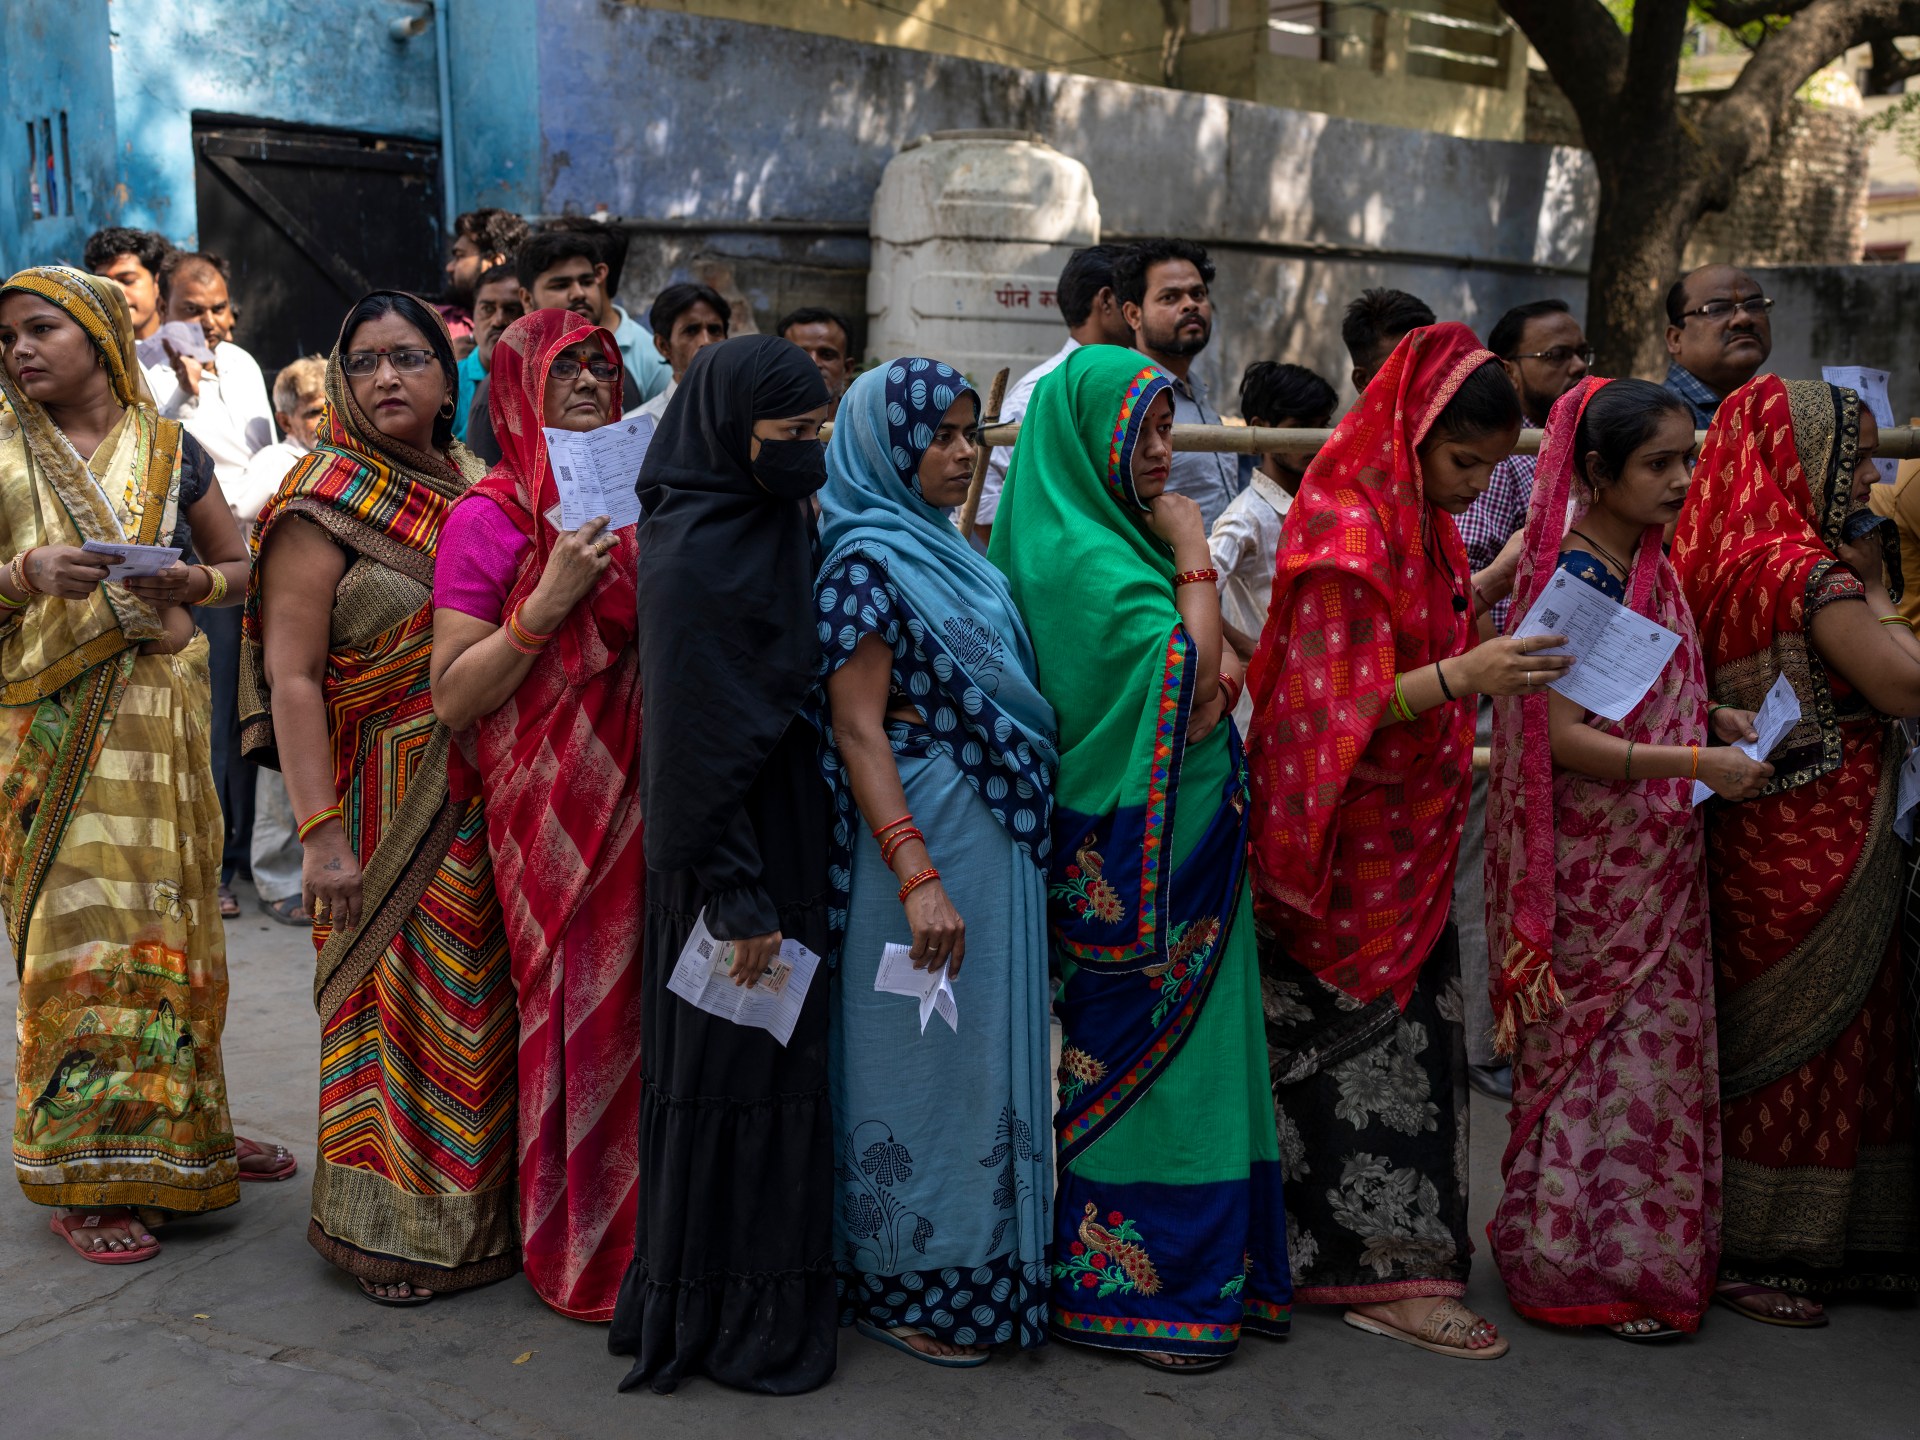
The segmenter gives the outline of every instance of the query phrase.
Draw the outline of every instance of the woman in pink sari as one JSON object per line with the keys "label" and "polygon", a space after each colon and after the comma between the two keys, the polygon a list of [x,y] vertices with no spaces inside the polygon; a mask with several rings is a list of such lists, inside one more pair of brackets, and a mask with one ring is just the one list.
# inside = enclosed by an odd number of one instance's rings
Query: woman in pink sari
{"label": "woman in pink sari", "polygon": [[1626,1340],[1672,1339],[1695,1330],[1712,1296],[1719,1251],[1721,1161],[1717,1057],[1702,822],[1692,800],[1696,778],[1729,800],[1754,796],[1772,768],[1708,738],[1748,739],[1751,715],[1709,705],[1700,640],[1661,541],[1686,496],[1694,433],[1685,403],[1647,382],[1586,379],[1561,398],[1549,417],[1509,624],[1516,626],[1547,587],[1586,584],[1681,637],[1680,645],[1645,697],[1616,724],[1555,692],[1496,699],[1486,875],[1496,1047],[1515,1061],[1511,1137],[1503,1158],[1504,1191],[1488,1233],[1514,1309],[1532,1320],[1565,1326],[1604,1325]]}
{"label": "woman in pink sari", "polygon": [[637,544],[634,529],[607,530],[602,516],[569,533],[556,528],[559,499],[542,428],[588,431],[620,418],[621,362],[612,335],[567,311],[544,308],[513,322],[495,346],[491,372],[491,417],[503,460],[453,507],[441,536],[435,578],[432,683],[436,713],[460,737],[462,757],[451,766],[456,791],[484,790],[490,848],[518,997],[519,1213],[524,1268],[537,1295],[557,1312],[575,1319],[607,1321],[633,1250],[637,1205],[642,900],[645,884],[637,762],[641,723],[635,632]]}

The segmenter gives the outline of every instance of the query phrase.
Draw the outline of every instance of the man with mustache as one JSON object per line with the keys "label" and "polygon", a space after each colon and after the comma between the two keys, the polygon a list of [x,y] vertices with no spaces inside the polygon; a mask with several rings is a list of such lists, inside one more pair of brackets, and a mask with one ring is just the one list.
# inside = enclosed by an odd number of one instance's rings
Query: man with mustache
{"label": "man with mustache", "polygon": [[494,347],[506,328],[525,313],[516,272],[511,264],[501,262],[479,274],[472,296],[472,322],[474,327],[475,347],[458,365],[459,388],[453,434],[464,442],[474,418],[474,400],[489,371]]}
{"label": "man with mustache", "polygon": [[1691,406],[1698,429],[1708,428],[1722,399],[1752,379],[1765,364],[1771,352],[1770,312],[1773,302],[1749,274],[1731,265],[1713,264],[1698,268],[1675,282],[1666,297],[1666,347],[1672,359],[1663,385]]}
{"label": "man with mustache", "polygon": [[[1173,380],[1174,425],[1221,425],[1220,413],[1209,404],[1203,381],[1189,373],[1194,359],[1210,341],[1213,312],[1209,289],[1216,270],[1204,247],[1177,237],[1143,240],[1114,261],[1114,292],[1126,324],[1133,329],[1136,349],[1160,366]],[[1226,454],[1175,450],[1166,490],[1192,498],[1200,507],[1207,531],[1243,487],[1237,457]]]}

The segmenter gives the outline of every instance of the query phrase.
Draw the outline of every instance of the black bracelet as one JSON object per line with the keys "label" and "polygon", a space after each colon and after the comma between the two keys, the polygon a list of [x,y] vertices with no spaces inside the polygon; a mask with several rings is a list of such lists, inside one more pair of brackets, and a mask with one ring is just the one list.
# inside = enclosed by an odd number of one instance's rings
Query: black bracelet
{"label": "black bracelet", "polygon": [[1445,699],[1449,702],[1455,702],[1458,698],[1451,690],[1445,678],[1441,661],[1435,661],[1436,676]]}

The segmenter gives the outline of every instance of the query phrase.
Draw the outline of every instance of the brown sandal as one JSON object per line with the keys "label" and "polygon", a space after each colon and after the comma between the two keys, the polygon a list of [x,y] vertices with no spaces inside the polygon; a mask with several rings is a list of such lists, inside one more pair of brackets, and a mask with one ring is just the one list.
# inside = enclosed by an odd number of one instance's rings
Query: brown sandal
{"label": "brown sandal", "polygon": [[1487,1323],[1456,1299],[1447,1298],[1440,1301],[1428,1315],[1417,1333],[1406,1331],[1385,1321],[1348,1311],[1343,1315],[1346,1323],[1365,1332],[1412,1345],[1436,1354],[1468,1360],[1492,1360],[1504,1356],[1511,1347],[1506,1337],[1498,1337],[1492,1345],[1471,1349],[1467,1343],[1479,1327]]}

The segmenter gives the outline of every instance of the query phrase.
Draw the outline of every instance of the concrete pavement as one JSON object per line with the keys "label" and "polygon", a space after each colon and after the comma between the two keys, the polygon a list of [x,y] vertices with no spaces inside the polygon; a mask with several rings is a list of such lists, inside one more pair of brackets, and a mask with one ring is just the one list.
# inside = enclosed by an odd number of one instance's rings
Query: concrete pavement
{"label": "concrete pavement", "polygon": [[[245,1186],[241,1204],[212,1218],[167,1228],[158,1260],[125,1268],[86,1265],[46,1230],[46,1213],[0,1182],[0,1438],[80,1440],[163,1433],[199,1440],[408,1440],[479,1436],[534,1440],[638,1434],[695,1437],[1063,1436],[1070,1440],[1184,1440],[1188,1437],[1635,1437],[1910,1437],[1920,1434],[1920,1310],[1903,1304],[1840,1303],[1826,1331],[1776,1330],[1716,1310],[1698,1337],[1662,1348],[1633,1347],[1598,1332],[1551,1332],[1514,1317],[1483,1254],[1467,1300],[1513,1339],[1512,1353],[1496,1363],[1459,1363],[1372,1338],[1341,1324],[1336,1310],[1297,1311],[1292,1340],[1248,1343],[1223,1371],[1183,1379],[1061,1345],[968,1372],[939,1371],[842,1332],[839,1375],[820,1393],[783,1401],[743,1396],[697,1380],[672,1397],[615,1393],[626,1362],[605,1353],[603,1329],[553,1316],[517,1278],[405,1312],[371,1306],[304,1242],[314,1134],[317,1024],[310,1001],[312,951],[304,935],[261,918],[244,883],[246,915],[229,925],[232,994],[225,1052],[234,1118],[247,1135],[291,1146],[303,1169],[292,1183]],[[1475,1234],[1480,1235],[1495,1195],[1502,1116],[1475,1102]],[[0,1091],[12,1115],[14,1052],[7,1046]],[[0,999],[11,1013],[18,994],[7,964]]]}

